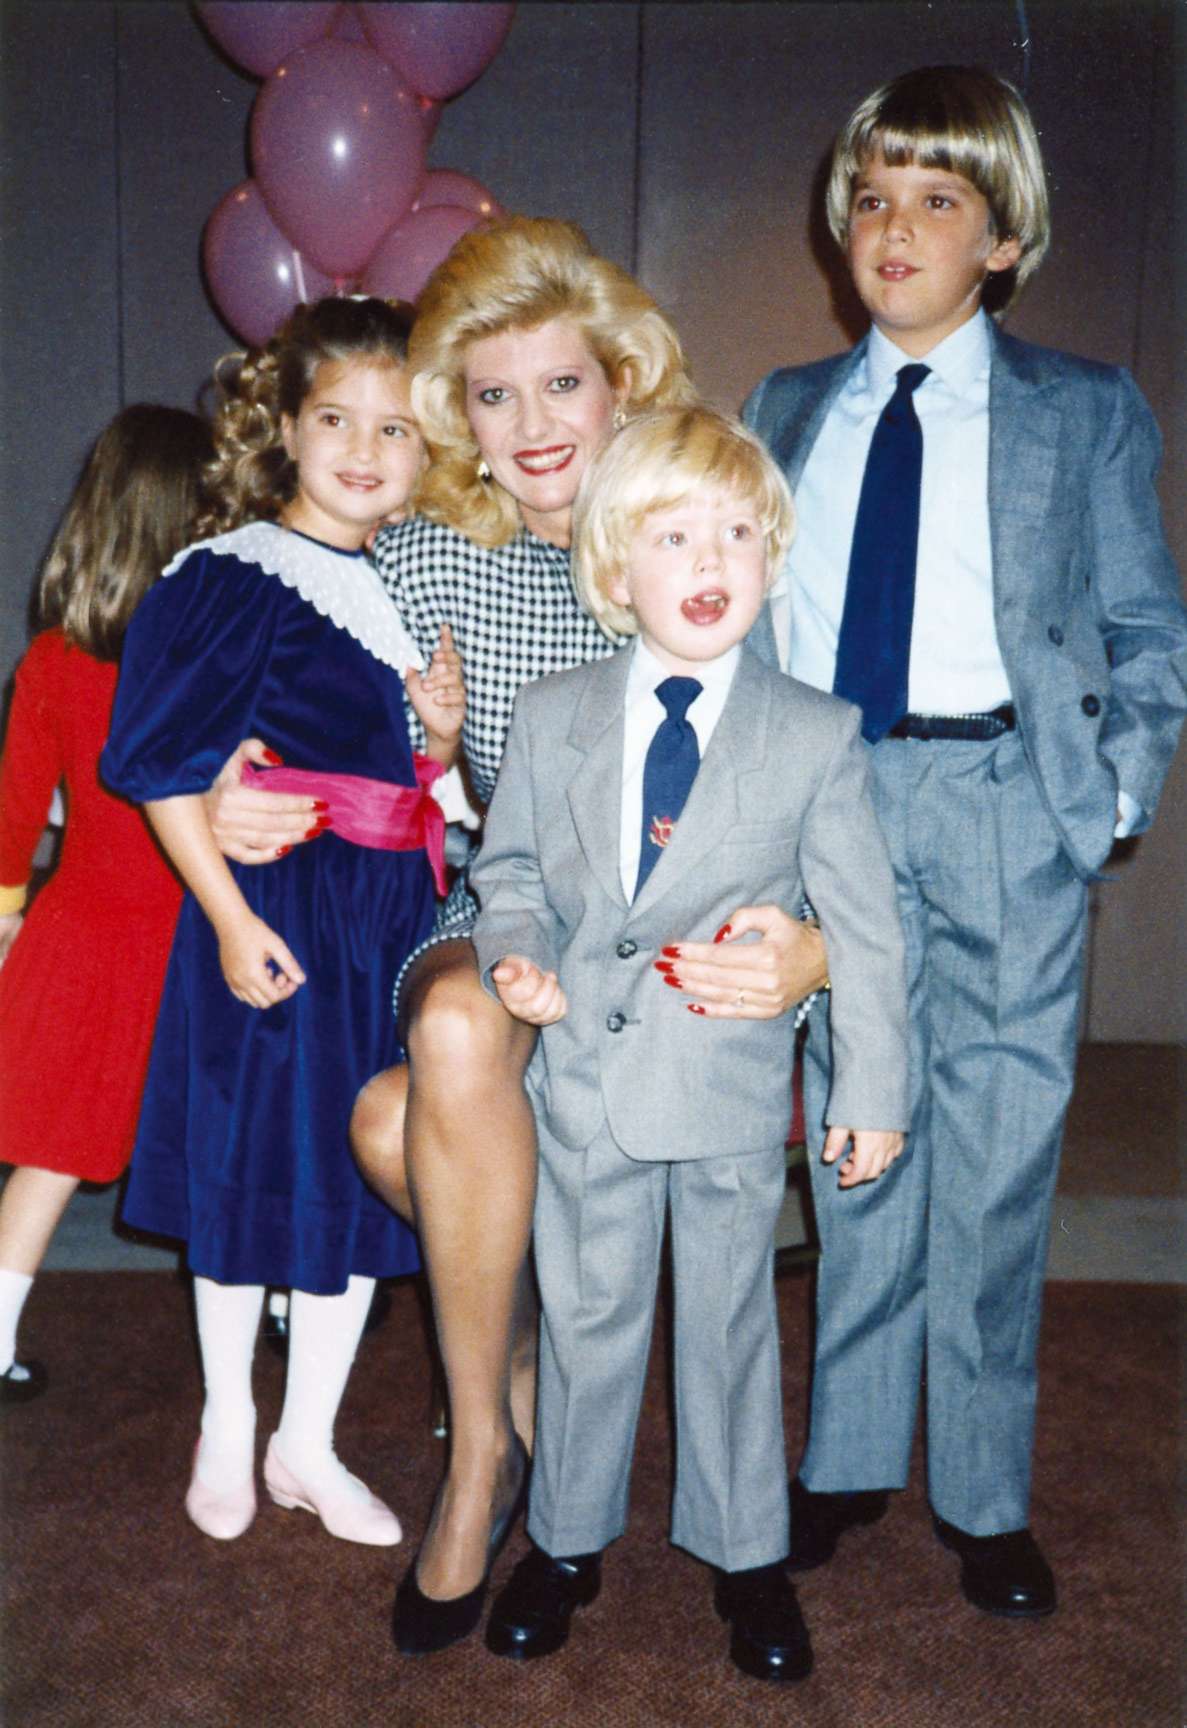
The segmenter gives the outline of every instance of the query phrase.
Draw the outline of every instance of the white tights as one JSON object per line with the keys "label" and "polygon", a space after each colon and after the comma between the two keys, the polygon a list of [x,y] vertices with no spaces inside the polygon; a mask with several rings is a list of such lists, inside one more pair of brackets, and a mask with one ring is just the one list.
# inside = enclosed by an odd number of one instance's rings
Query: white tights
{"label": "white tights", "polygon": [[[334,1424],[370,1305],[375,1280],[351,1276],[346,1291],[336,1296],[316,1296],[296,1290],[291,1294],[287,1388],[275,1445],[282,1459],[308,1488],[328,1490],[347,1475],[332,1449]],[[255,1418],[251,1370],[264,1293],[264,1286],[226,1285],[195,1276],[194,1293],[206,1393],[201,1425],[200,1478],[215,1491],[230,1492],[253,1473]]]}

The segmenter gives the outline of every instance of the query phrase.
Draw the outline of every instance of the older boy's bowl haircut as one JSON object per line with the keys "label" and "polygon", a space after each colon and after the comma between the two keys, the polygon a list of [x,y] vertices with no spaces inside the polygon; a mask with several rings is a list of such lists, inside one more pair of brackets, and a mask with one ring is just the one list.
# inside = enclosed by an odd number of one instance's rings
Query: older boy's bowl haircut
{"label": "older boy's bowl haircut", "polygon": [[873,156],[880,153],[889,166],[916,164],[961,174],[987,199],[997,240],[1016,237],[1022,250],[1018,266],[989,279],[986,305],[992,310],[1001,310],[1038,267],[1048,247],[1050,235],[1049,203],[1040,147],[1030,113],[1016,89],[1004,79],[977,67],[935,66],[907,72],[876,90],[859,105],[835,142],[826,196],[827,217],[832,235],[843,249],[847,241],[849,214],[856,180]]}
{"label": "older boy's bowl haircut", "polygon": [[409,353],[414,407],[432,458],[415,502],[420,512],[461,532],[482,546],[506,544],[523,525],[517,501],[493,479],[483,482],[477,475],[479,452],[466,415],[464,365],[471,343],[510,330],[532,330],[558,317],[577,325],[629,415],[694,399],[677,333],[648,293],[623,269],[597,254],[579,226],[559,219],[516,216],[478,227],[463,236],[429,280],[418,301]]}
{"label": "older boy's bowl haircut", "polygon": [[635,634],[637,627],[633,612],[608,598],[609,586],[626,568],[631,539],[647,514],[679,505],[699,488],[713,488],[735,494],[755,511],[765,540],[768,588],[779,570],[794,533],[794,510],[789,485],[764,446],[741,422],[701,405],[665,409],[641,416],[612,437],[591,462],[578,491],[573,518],[573,581],[580,601],[609,637]]}

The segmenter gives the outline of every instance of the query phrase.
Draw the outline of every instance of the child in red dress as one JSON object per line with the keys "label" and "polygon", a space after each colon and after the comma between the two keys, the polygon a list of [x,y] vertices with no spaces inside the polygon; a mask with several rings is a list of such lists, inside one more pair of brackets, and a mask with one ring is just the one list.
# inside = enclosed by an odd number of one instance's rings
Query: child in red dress
{"label": "child in red dress", "polygon": [[[117,1179],[129,1160],[154,1024],[181,893],[137,809],[102,788],[96,766],[109,726],[123,636],[136,605],[187,536],[199,505],[202,467],[213,451],[206,423],[180,410],[136,404],[120,412],[94,447],[46,561],[39,589],[40,632],[19,667],[0,774],[0,1161],[15,1166],[0,1197],[0,1404],[27,1402],[45,1389],[47,1375],[40,1362],[15,1360],[15,1336],[22,1308],[57,1224],[80,1179],[103,1183]],[[55,787],[65,783],[67,822],[61,863],[25,919],[26,882]]]}

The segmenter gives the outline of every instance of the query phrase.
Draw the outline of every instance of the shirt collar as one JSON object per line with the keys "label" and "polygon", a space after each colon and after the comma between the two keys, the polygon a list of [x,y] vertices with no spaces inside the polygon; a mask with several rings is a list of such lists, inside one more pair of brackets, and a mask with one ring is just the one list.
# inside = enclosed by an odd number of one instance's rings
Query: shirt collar
{"label": "shirt collar", "polygon": [[[654,692],[660,683],[672,675],[640,639],[636,638],[626,689],[626,703],[628,707]],[[705,691],[727,691],[734,675],[741,652],[741,644],[736,644],[718,658],[701,663],[690,676],[695,676]]]}
{"label": "shirt collar", "polygon": [[[923,362],[954,395],[961,396],[979,375],[988,369],[991,357],[989,321],[985,312],[981,309],[924,357]],[[898,371],[913,360],[875,326],[870,331],[866,357],[867,382],[872,396],[878,403],[890,397]],[[931,381],[925,379],[923,388]]]}

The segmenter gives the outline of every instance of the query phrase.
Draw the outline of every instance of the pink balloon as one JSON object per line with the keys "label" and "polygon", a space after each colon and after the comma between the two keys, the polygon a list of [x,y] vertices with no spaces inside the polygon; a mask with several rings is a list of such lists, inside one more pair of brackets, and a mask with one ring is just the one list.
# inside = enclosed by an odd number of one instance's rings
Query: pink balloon
{"label": "pink balloon", "polygon": [[509,31],[515,6],[474,0],[467,4],[437,3],[360,4],[363,26],[373,46],[393,63],[417,92],[443,100],[461,91],[481,74],[501,47]]}
{"label": "pink balloon", "polygon": [[361,287],[365,292],[382,297],[414,301],[435,268],[441,263],[460,237],[484,219],[473,211],[444,205],[410,213],[386,235],[363,273]]}
{"label": "pink balloon", "polygon": [[444,205],[471,210],[485,219],[497,218],[505,214],[487,189],[472,177],[456,171],[443,169],[429,171],[412,207],[413,212]]}
{"label": "pink balloon", "polygon": [[251,123],[252,158],[256,179],[274,221],[320,268],[335,276],[353,275],[362,269],[383,234],[408,211],[425,172],[425,137],[416,98],[391,66],[367,48],[340,41],[322,41],[295,52],[267,82],[255,102]]}
{"label": "pink balloon", "polygon": [[255,182],[250,179],[229,192],[216,207],[207,224],[203,242],[203,259],[209,288],[219,312],[235,333],[252,347],[266,342],[286,315],[300,300],[315,300],[333,291],[334,283],[301,256],[271,220]]}
{"label": "pink balloon", "polygon": [[328,33],[342,9],[342,0],[308,3],[304,0],[207,0],[196,8],[209,33],[235,62],[261,77],[268,77],[288,54]]}

